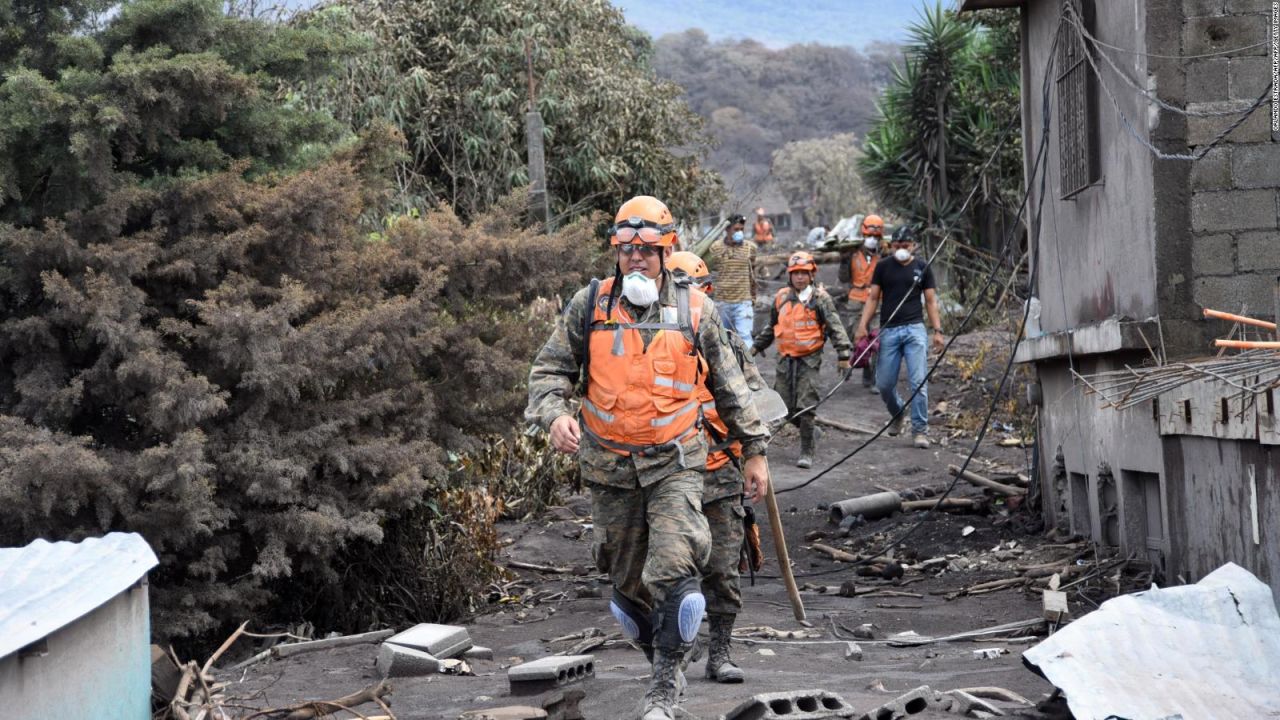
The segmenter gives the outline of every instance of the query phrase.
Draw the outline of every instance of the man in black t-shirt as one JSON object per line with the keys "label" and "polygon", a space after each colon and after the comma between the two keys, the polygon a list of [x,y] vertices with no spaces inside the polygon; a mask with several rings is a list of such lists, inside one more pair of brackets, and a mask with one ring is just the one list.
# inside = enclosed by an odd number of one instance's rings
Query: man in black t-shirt
{"label": "man in black t-shirt", "polygon": [[[929,448],[927,387],[925,383],[930,334],[934,349],[940,350],[944,345],[934,277],[924,260],[914,257],[914,236],[907,225],[895,232],[891,242],[892,256],[878,263],[873,274],[868,300],[864,307],[854,341],[868,335],[868,325],[878,306],[880,310],[879,352],[877,366],[877,387],[890,413],[898,418],[888,430],[892,437],[902,433],[907,417],[896,387],[902,361],[906,361],[908,378],[912,392],[921,387],[911,403],[910,412],[914,446],[924,449]],[[924,320],[926,310],[931,332],[926,332]]]}

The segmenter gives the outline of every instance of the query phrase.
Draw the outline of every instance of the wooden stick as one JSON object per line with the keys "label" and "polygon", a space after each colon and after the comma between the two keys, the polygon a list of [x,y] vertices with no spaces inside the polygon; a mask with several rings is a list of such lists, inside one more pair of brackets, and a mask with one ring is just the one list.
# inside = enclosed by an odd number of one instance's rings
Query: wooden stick
{"label": "wooden stick", "polygon": [[316,718],[333,714],[341,710],[345,710],[367,718],[351,708],[370,702],[375,702],[391,692],[391,688],[384,680],[375,685],[332,701],[315,701],[284,708],[271,708],[259,711],[249,716],[244,720],[254,720],[260,717],[277,715],[287,711],[286,720],[312,720]]}
{"label": "wooden stick", "polygon": [[561,574],[570,572],[571,569],[514,560],[507,560],[506,565],[514,568],[531,570],[541,572]]}
{"label": "wooden stick", "polygon": [[1280,341],[1256,341],[1230,340],[1216,339],[1215,346],[1219,347],[1241,349],[1280,349]]}
{"label": "wooden stick", "polygon": [[806,615],[802,599],[799,593],[791,567],[773,483],[766,459],[766,480],[767,486],[765,495],[766,505],[769,515],[771,529],[781,572],[796,620],[802,622],[806,622]]}
{"label": "wooden stick", "polygon": [[1214,318],[1257,327],[1274,331],[1277,327],[1276,323],[1269,322],[1240,315],[1213,310],[1206,308],[1203,311],[1203,316],[1207,318]]}
{"label": "wooden stick", "polygon": [[940,506],[940,509],[971,509],[978,506],[979,502],[970,498],[946,498],[941,500],[931,499],[904,501],[902,503],[902,509],[905,511],[926,509]]}
{"label": "wooden stick", "polygon": [[243,633],[248,624],[247,620],[237,628],[208,659],[201,670],[202,674],[208,674],[211,668],[216,661],[225,651],[231,647],[234,643]]}
{"label": "wooden stick", "polygon": [[864,428],[850,424],[840,422],[820,416],[815,416],[816,423],[847,432],[858,434],[874,435],[877,430]]}
{"label": "wooden stick", "polygon": [[859,556],[847,552],[821,543],[814,543],[810,545],[811,549],[826,555],[832,559],[841,562],[856,563],[862,560]]}
{"label": "wooden stick", "polygon": [[948,470],[951,475],[961,477],[967,481],[974,485],[992,490],[1006,496],[1011,496],[1026,495],[1027,489],[1002,484],[995,482],[977,474],[967,470],[962,473],[960,467],[953,465],[948,465]]}
{"label": "wooden stick", "polygon": [[235,665],[230,669],[237,670],[243,668],[270,657],[281,658],[303,653],[344,646],[378,642],[394,634],[394,629],[386,629],[366,633],[295,643],[277,645]]}

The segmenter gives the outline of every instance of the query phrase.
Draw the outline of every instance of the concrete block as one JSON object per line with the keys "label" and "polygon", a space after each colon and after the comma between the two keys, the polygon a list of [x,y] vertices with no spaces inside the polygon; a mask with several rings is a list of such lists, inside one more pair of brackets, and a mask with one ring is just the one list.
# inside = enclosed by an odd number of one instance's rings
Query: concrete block
{"label": "concrete block", "polygon": [[1264,143],[1256,145],[1240,145],[1233,148],[1232,159],[1232,182],[1236,188],[1280,187],[1280,143]]}
{"label": "concrete block", "polygon": [[1192,272],[1197,276],[1230,275],[1235,272],[1234,256],[1235,254],[1234,241],[1231,235],[1225,234],[1195,236],[1192,241]]}
{"label": "concrete block", "polygon": [[827,720],[833,718],[852,718],[857,711],[838,695],[824,690],[802,690],[759,694],[740,704],[724,716],[725,720]]}
{"label": "concrete block", "polygon": [[1232,146],[1228,144],[1223,144],[1214,148],[1199,160],[1193,163],[1191,171],[1192,190],[1212,190],[1229,189],[1231,185],[1231,169],[1230,165]]}
{"label": "concrete block", "polygon": [[1228,59],[1224,57],[1190,60],[1187,65],[1186,84],[1186,102],[1200,102],[1221,101],[1230,99],[1228,84]]}
{"label": "concrete block", "polygon": [[[1189,103],[1187,109],[1195,111],[1231,111],[1231,114],[1202,117],[1187,117],[1187,141],[1189,145],[1196,146],[1208,144],[1230,125],[1252,105],[1252,100],[1233,100],[1217,102]],[[1270,140],[1270,114],[1265,103],[1252,112],[1246,120],[1225,137],[1225,142],[1250,143],[1266,142]]]}
{"label": "concrete block", "polygon": [[989,716],[1003,716],[1007,713],[982,699],[961,690],[953,690],[945,693],[954,700],[949,712],[960,715],[977,715],[982,712]]}
{"label": "concrete block", "polygon": [[586,720],[579,706],[581,702],[585,697],[585,692],[580,689],[570,689],[552,693],[543,700],[542,707],[547,713],[548,720]]}
{"label": "concrete block", "polygon": [[461,657],[466,660],[470,661],[477,660],[493,661],[494,657],[494,652],[491,648],[480,646],[474,646],[462,653]]}
{"label": "concrete block", "polygon": [[1270,12],[1272,0],[1227,0],[1225,10],[1227,14],[1235,15],[1256,14],[1266,14]]}
{"label": "concrete block", "polygon": [[575,655],[573,656],[551,656],[512,667],[507,671],[512,694],[530,694],[562,686],[594,676],[595,660],[593,655]]}
{"label": "concrete block", "polygon": [[1194,282],[1192,293],[1193,300],[1196,306],[1235,312],[1239,312],[1242,306],[1247,305],[1251,314],[1269,315],[1272,304],[1274,281],[1270,274],[1242,273],[1232,277],[1215,277],[1197,278]]}
{"label": "concrete block", "polygon": [[457,657],[473,646],[467,628],[427,623],[421,623],[387,639],[385,642],[422,651],[441,659]]}
{"label": "concrete block", "polygon": [[440,661],[431,654],[418,650],[387,643],[383,643],[379,649],[376,665],[383,678],[427,676],[437,674],[440,670]]}
{"label": "concrete block", "polygon": [[[1253,101],[1265,90],[1270,82],[1270,70],[1271,66],[1268,58],[1264,56],[1251,56],[1230,58],[1228,71],[1229,99]],[[1263,109],[1268,108],[1265,104]]]}
{"label": "concrete block", "polygon": [[1225,4],[1226,0],[1183,0],[1183,13],[1185,17],[1210,16],[1218,16],[1224,14]]}
{"label": "concrete block", "polygon": [[1271,229],[1277,228],[1277,216],[1276,193],[1270,190],[1256,189],[1257,190],[1203,191],[1193,193],[1191,211],[1192,229],[1197,232],[1219,232],[1231,230]]}
{"label": "concrete block", "polygon": [[1266,45],[1268,24],[1253,16],[1221,16],[1217,17],[1188,17],[1183,24],[1183,55],[1198,55],[1224,51],[1264,43],[1260,45],[1240,52],[1239,55],[1267,55]]}
{"label": "concrete block", "polygon": [[542,720],[548,718],[548,714],[544,709],[527,706],[503,706],[505,707],[483,709],[466,711],[459,716],[459,720]]}
{"label": "concrete block", "polygon": [[[1241,271],[1266,271],[1273,274],[1280,269],[1280,232],[1274,231],[1240,233],[1238,240],[1238,262]],[[1260,300],[1250,303],[1251,308],[1257,308],[1257,313],[1269,309],[1261,298]]]}
{"label": "concrete block", "polygon": [[863,660],[863,652],[861,648],[857,643],[847,641],[844,656],[846,660],[859,661]]}
{"label": "concrete block", "polygon": [[902,695],[889,702],[862,715],[858,720],[897,720],[919,714],[931,709],[945,711],[949,711],[954,703],[953,699],[926,686],[921,686]]}

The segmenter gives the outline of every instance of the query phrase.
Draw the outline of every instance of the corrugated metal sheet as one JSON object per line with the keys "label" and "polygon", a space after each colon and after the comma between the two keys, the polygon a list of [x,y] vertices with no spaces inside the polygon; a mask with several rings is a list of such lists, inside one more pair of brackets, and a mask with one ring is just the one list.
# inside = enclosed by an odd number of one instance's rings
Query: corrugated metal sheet
{"label": "corrugated metal sheet", "polygon": [[112,533],[100,538],[90,538],[78,543],[37,540],[22,548],[0,548],[0,659],[71,623],[105,603],[143,578],[158,562],[154,552],[140,535],[133,533]]}
{"label": "corrugated metal sheet", "polygon": [[1242,567],[1228,562],[1195,585],[1145,591],[1115,598],[1023,653],[1023,657],[1065,693],[1071,712],[1079,720],[1103,720],[1111,716],[1133,720],[1280,718],[1280,620],[1270,588]]}

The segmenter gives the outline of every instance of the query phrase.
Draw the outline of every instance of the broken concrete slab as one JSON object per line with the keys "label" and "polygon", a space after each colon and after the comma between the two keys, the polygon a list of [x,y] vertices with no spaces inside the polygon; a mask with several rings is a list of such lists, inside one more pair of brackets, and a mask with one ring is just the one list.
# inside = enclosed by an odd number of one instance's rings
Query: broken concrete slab
{"label": "broken concrete slab", "polygon": [[593,655],[576,655],[574,656],[551,656],[512,667],[508,671],[508,678],[512,693],[517,695],[538,693],[549,689],[584,680],[595,675],[595,659]]}
{"label": "broken concrete slab", "polygon": [[415,649],[385,643],[380,646],[376,664],[383,678],[402,677],[414,677],[432,675],[440,672],[441,666],[440,661],[431,654]]}
{"label": "broken concrete slab", "polygon": [[857,712],[840,695],[819,689],[758,694],[739,705],[724,716],[726,720],[827,720],[835,718],[852,718]]}
{"label": "broken concrete slab", "polygon": [[544,709],[527,706],[505,706],[503,707],[466,711],[459,716],[459,720],[542,720],[548,718],[548,714]]}
{"label": "broken concrete slab", "polygon": [[585,692],[580,689],[569,689],[552,693],[543,700],[542,707],[547,713],[548,720],[585,720],[579,705],[585,697]]}
{"label": "broken concrete slab", "polygon": [[386,643],[406,647],[428,653],[440,659],[455,658],[473,646],[467,628],[429,623],[421,623],[386,639]]}
{"label": "broken concrete slab", "polygon": [[955,699],[933,690],[928,686],[920,686],[862,715],[858,720],[898,720],[930,710],[950,711]]}
{"label": "broken concrete slab", "polygon": [[857,643],[851,642],[846,642],[846,646],[844,656],[846,660],[861,661],[863,658],[863,652],[861,648]]}
{"label": "broken concrete slab", "polygon": [[494,658],[494,651],[490,648],[482,646],[473,646],[462,653],[462,658],[469,661],[480,660],[492,661]]}
{"label": "broken concrete slab", "polygon": [[983,713],[993,716],[1002,716],[1006,713],[999,708],[979,698],[961,690],[952,690],[945,693],[955,699],[949,711],[954,714],[965,715],[975,715]]}

